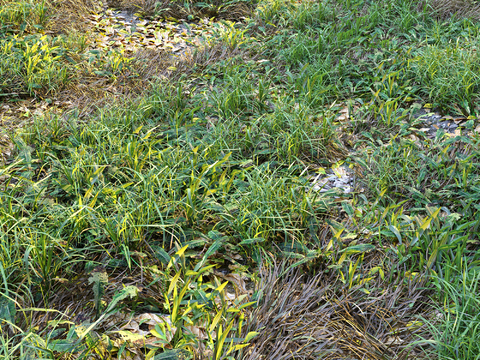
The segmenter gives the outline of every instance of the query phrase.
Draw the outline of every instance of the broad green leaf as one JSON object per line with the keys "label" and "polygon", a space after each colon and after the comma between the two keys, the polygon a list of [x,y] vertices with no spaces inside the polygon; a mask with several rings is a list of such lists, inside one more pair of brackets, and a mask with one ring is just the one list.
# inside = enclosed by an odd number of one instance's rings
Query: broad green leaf
{"label": "broad green leaf", "polygon": [[251,301],[253,302],[250,302],[243,304],[240,306],[239,305],[239,310],[241,310],[252,305],[256,304],[256,301]]}
{"label": "broad green leaf", "polygon": [[402,240],[399,230],[393,225],[389,225],[390,232],[391,230],[397,238],[400,244],[402,244]]}
{"label": "broad green leaf", "polygon": [[0,324],[4,321],[14,324],[15,322],[16,309],[14,301],[4,296],[3,295],[0,299]]}
{"label": "broad green leaf", "polygon": [[153,247],[156,256],[163,264],[167,265],[171,259],[171,258],[165,250],[159,246],[157,246]]}
{"label": "broad green leaf", "polygon": [[368,252],[374,250],[375,250],[375,246],[371,244],[360,244],[356,245],[350,246],[345,249],[344,249],[340,252],[344,252],[347,254],[361,253]]}
{"label": "broad green leaf", "polygon": [[48,342],[47,347],[50,351],[52,351],[64,353],[68,353],[72,354],[81,350],[82,350],[83,345],[77,340],[69,339],[70,340],[63,339],[60,339],[56,340],[52,340]]}
{"label": "broad green leaf", "polygon": [[258,243],[264,242],[266,240],[263,238],[249,238],[251,239],[246,239],[241,241],[239,244],[240,245],[244,245]]}
{"label": "broad green leaf", "polygon": [[427,268],[430,269],[435,261],[437,257],[439,249],[437,246],[429,258],[427,264]]}
{"label": "broad green leaf", "polygon": [[182,349],[171,349],[173,350],[168,350],[160,354],[156,355],[155,354],[154,360],[187,360],[192,358],[193,356],[191,353],[186,350]]}
{"label": "broad green leaf", "polygon": [[136,297],[138,294],[138,289],[136,286],[130,285],[132,286],[127,286],[114,295],[112,300],[109,304],[107,308],[107,313],[113,310],[118,303],[123,300],[129,297],[132,298]]}
{"label": "broad green leaf", "polygon": [[[201,261],[195,266],[194,271],[200,271],[201,267],[204,265],[208,258],[210,256],[214,253],[222,246],[223,242],[223,238],[217,238],[214,242],[208,249],[205,253]],[[213,233],[211,232],[213,231],[209,232],[209,236],[210,238],[210,233]]]}
{"label": "broad green leaf", "polygon": [[91,273],[93,274],[88,278],[89,284],[93,284],[94,300],[94,304],[96,312],[96,313],[97,318],[100,312],[101,298],[103,297],[104,293],[104,287],[108,282],[108,276],[106,272],[97,272],[99,271]]}

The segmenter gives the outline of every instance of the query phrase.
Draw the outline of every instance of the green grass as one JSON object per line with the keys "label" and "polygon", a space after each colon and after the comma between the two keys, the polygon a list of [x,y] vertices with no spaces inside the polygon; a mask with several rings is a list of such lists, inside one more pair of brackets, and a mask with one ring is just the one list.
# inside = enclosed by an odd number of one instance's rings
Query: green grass
{"label": "green grass", "polygon": [[474,268],[464,268],[463,271],[458,269],[452,269],[452,274],[451,278],[447,280],[435,277],[433,281],[440,295],[441,305],[435,308],[432,318],[427,320],[429,328],[433,338],[422,340],[427,343],[433,343],[437,350],[436,354],[439,359],[479,359],[479,354],[478,341],[480,338],[480,323],[479,314],[480,304],[478,300],[478,267]]}
{"label": "green grass", "polygon": [[[473,131],[478,124],[479,81],[476,48],[480,26],[474,19],[436,13],[440,5],[406,0],[383,1],[349,0],[303,1],[267,0],[256,2],[177,2],[168,9],[161,2],[156,13],[193,20],[208,13],[219,20],[212,29],[215,35],[190,58],[176,60],[144,52],[128,57],[114,51],[88,50],[88,35],[75,41],[79,24],[71,22],[72,31],[43,34],[68,6],[93,10],[90,2],[6,2],[0,11],[0,100],[16,111],[0,113],[1,120],[15,118],[25,99],[37,104],[46,99],[51,103],[68,96],[75,105],[62,111],[55,107],[29,118],[29,123],[6,132],[12,149],[0,168],[0,323],[0,359],[60,358],[105,359],[139,356],[143,359],[188,358],[201,354],[208,359],[244,359],[278,349],[277,357],[341,356],[355,358],[363,352],[373,359],[419,358],[423,355],[443,359],[475,359],[478,334],[475,293],[478,280],[480,207],[479,135]],[[347,194],[313,191],[311,178],[342,166],[356,173],[355,190]],[[450,136],[440,129],[430,138],[417,112],[427,103],[426,110],[466,119],[461,135]],[[290,324],[305,324],[329,313],[328,328],[297,332]],[[338,338],[335,346],[322,344],[326,329]],[[280,305],[271,294],[275,287],[278,294],[297,293],[295,299],[283,296]],[[160,314],[163,321],[151,324],[140,314]],[[268,335],[277,325],[285,331],[285,338]],[[247,279],[258,285],[250,291],[237,284]],[[117,8],[152,5],[118,2]],[[428,316],[435,309],[444,315],[437,321]],[[373,317],[383,325],[374,329],[368,319]],[[121,89],[111,96],[104,95],[106,89]],[[294,274],[295,267],[306,275],[303,279]],[[310,313],[295,302],[303,299]],[[277,339],[285,339],[286,347],[278,347]],[[139,327],[128,327],[133,319]],[[315,291],[304,290],[311,283]]]}

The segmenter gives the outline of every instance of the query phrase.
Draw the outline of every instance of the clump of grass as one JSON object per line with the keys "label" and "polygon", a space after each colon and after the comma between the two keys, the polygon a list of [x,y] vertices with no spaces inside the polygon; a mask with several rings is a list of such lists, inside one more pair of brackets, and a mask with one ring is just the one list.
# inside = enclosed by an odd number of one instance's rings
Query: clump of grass
{"label": "clump of grass", "polygon": [[479,343],[480,337],[480,302],[478,298],[478,292],[479,276],[478,269],[465,267],[462,271],[456,270],[454,278],[448,280],[438,277],[432,278],[439,296],[442,300],[439,306],[434,306],[435,312],[431,318],[425,320],[432,335],[432,339],[427,339],[419,342],[431,345],[434,349],[431,353],[439,359],[477,359],[480,351]]}
{"label": "clump of grass", "polygon": [[39,38],[24,39],[22,40],[14,38],[0,41],[0,73],[4,81],[1,85],[2,92],[7,93],[20,94],[24,93],[33,94],[41,90],[45,94],[57,91],[67,83],[71,70],[60,60],[62,49],[54,45],[46,36]]}
{"label": "clump of grass", "polygon": [[[85,31],[88,27],[86,18],[94,8],[91,3],[82,1],[34,2],[20,2],[6,1],[0,11],[0,44],[0,73],[2,81],[0,87],[3,96],[12,97],[36,96],[43,97],[52,96],[59,93],[68,83],[74,79],[78,71],[77,66],[84,60],[79,55],[86,47],[86,41],[83,35],[78,35],[74,40],[65,36],[65,29],[61,26],[68,27],[71,32],[78,30]],[[50,35],[42,35],[45,30],[49,31]],[[51,36],[52,31],[57,36]]]}
{"label": "clump of grass", "polygon": [[[213,248],[193,269],[189,265],[185,254],[187,245],[171,256],[163,252],[163,264],[141,267],[142,276],[136,282],[141,281],[144,273],[150,283],[145,288],[134,285],[123,286],[116,283],[110,283],[106,268],[101,266],[90,269],[88,279],[81,277],[68,284],[72,291],[68,297],[85,305],[88,301],[94,304],[93,309],[75,314],[62,296],[47,304],[50,308],[56,305],[63,310],[59,317],[58,310],[53,314],[47,309],[36,308],[37,313],[46,312],[43,316],[26,319],[28,324],[20,324],[15,315],[19,302],[9,297],[18,295],[7,289],[0,300],[0,318],[2,326],[0,355],[5,357],[16,356],[23,359],[32,356],[58,357],[68,353],[80,357],[88,357],[96,353],[109,358],[125,353],[127,343],[130,351],[147,352],[153,357],[158,351],[160,356],[211,356],[219,358],[244,347],[256,334],[246,332],[242,325],[246,310],[252,304],[245,301],[246,295],[233,299],[225,290],[226,283],[204,281],[213,266],[207,264],[208,256],[212,254]],[[140,335],[128,326],[132,320],[149,324],[149,331]],[[127,308],[131,307],[138,311],[138,304],[149,303],[137,320],[130,319]],[[115,317],[116,330],[108,323]],[[144,351],[146,343],[155,345]],[[118,263],[107,261],[115,267],[119,267]],[[235,336],[236,342],[228,341]],[[83,294],[78,296],[80,290]]]}
{"label": "clump of grass", "polygon": [[480,61],[475,49],[466,44],[457,44],[445,47],[437,45],[426,46],[410,64],[410,69],[414,74],[415,80],[429,91],[424,94],[433,101],[435,105],[443,109],[446,109],[453,104],[457,104],[462,110],[463,114],[467,116],[472,115],[477,112],[475,104],[480,92],[480,80],[477,75],[480,68]]}
{"label": "clump of grass", "polygon": [[[387,191],[389,197],[398,201],[408,199],[408,206],[422,207],[431,204],[435,204],[449,208],[453,210],[458,206],[463,207],[461,197],[466,196],[467,201],[476,201],[475,189],[478,182],[478,173],[472,164],[477,163],[479,154],[475,147],[476,141],[471,139],[463,138],[467,142],[463,142],[458,138],[442,140],[442,136],[432,141],[424,140],[424,144],[430,143],[429,148],[415,141],[406,138],[396,141],[392,141],[371,151],[367,158],[356,158],[365,171],[360,181],[376,196],[383,191]],[[406,135],[411,133],[407,130]],[[457,168],[462,170],[457,172]]]}
{"label": "clump of grass", "polygon": [[35,30],[42,29],[46,24],[48,20],[48,3],[45,1],[35,1],[31,0],[27,1],[14,1],[2,0],[0,3],[0,39],[2,33],[12,33],[35,32]]}

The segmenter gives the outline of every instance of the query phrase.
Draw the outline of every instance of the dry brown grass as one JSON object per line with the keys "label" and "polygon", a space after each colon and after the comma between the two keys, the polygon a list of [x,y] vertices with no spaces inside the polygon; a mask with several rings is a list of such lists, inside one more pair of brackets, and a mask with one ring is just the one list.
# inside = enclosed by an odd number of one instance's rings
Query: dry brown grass
{"label": "dry brown grass", "polygon": [[68,34],[77,32],[81,34],[86,32],[92,27],[87,18],[92,12],[99,12],[101,9],[98,2],[93,0],[51,0],[51,5],[54,9],[49,19],[48,29],[56,33]]}
{"label": "dry brown grass", "polygon": [[358,287],[349,289],[335,277],[324,273],[311,277],[303,275],[298,271],[291,271],[285,276],[280,276],[280,266],[263,277],[260,287],[263,293],[263,297],[258,306],[250,315],[248,331],[256,331],[260,334],[252,340],[252,345],[242,355],[242,360],[319,359],[401,359],[420,358],[421,351],[411,345],[415,334],[423,331],[421,327],[416,329],[407,324],[414,323],[416,316],[424,311],[428,295],[422,283],[402,283],[388,285],[380,279],[375,285],[370,287],[371,291],[368,295]]}
{"label": "dry brown grass", "polygon": [[106,0],[105,3],[106,7],[121,10],[125,10],[135,12],[143,12],[149,15],[153,15],[156,6],[157,0]]}
{"label": "dry brown grass", "polygon": [[443,19],[449,18],[455,15],[461,18],[472,18],[480,21],[480,4],[478,1],[468,0],[427,0],[426,2],[424,1],[420,2],[419,6],[422,7],[427,3],[427,4],[435,15]]}
{"label": "dry brown grass", "polygon": [[182,76],[189,75],[202,69],[217,61],[239,56],[251,58],[250,54],[236,49],[232,49],[222,44],[219,44],[203,48],[181,57],[173,57],[170,53],[160,50],[141,49],[132,55],[133,59],[128,68],[115,78],[108,76],[101,77],[90,73],[86,69],[78,76],[78,80],[74,82],[58,95],[58,100],[62,102],[70,101],[72,108],[80,111],[80,118],[91,114],[96,109],[118,100],[130,100],[135,102],[135,98],[149,90],[151,86],[160,82],[175,82]]}
{"label": "dry brown grass", "polygon": [[[161,16],[177,18],[178,19],[185,18],[190,15],[200,17],[213,17],[221,19],[233,20],[237,21],[252,13],[252,7],[243,2],[234,3],[225,7],[223,1],[190,1],[187,7],[183,1],[157,0],[107,0],[107,6],[119,9],[142,12],[148,16],[152,16],[159,13]],[[195,6],[198,2],[206,3],[203,7]]]}

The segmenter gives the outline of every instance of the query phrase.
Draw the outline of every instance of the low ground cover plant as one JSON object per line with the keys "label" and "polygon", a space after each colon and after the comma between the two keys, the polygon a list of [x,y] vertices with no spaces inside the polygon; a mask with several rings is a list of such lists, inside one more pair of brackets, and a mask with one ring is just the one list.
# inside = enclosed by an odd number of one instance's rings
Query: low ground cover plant
{"label": "low ground cover plant", "polygon": [[0,171],[0,359],[365,359],[478,359],[478,291],[480,205],[479,63],[476,49],[480,34],[475,2],[333,0],[311,1],[121,1],[98,4],[84,0],[0,0],[0,108],[2,157]]}

